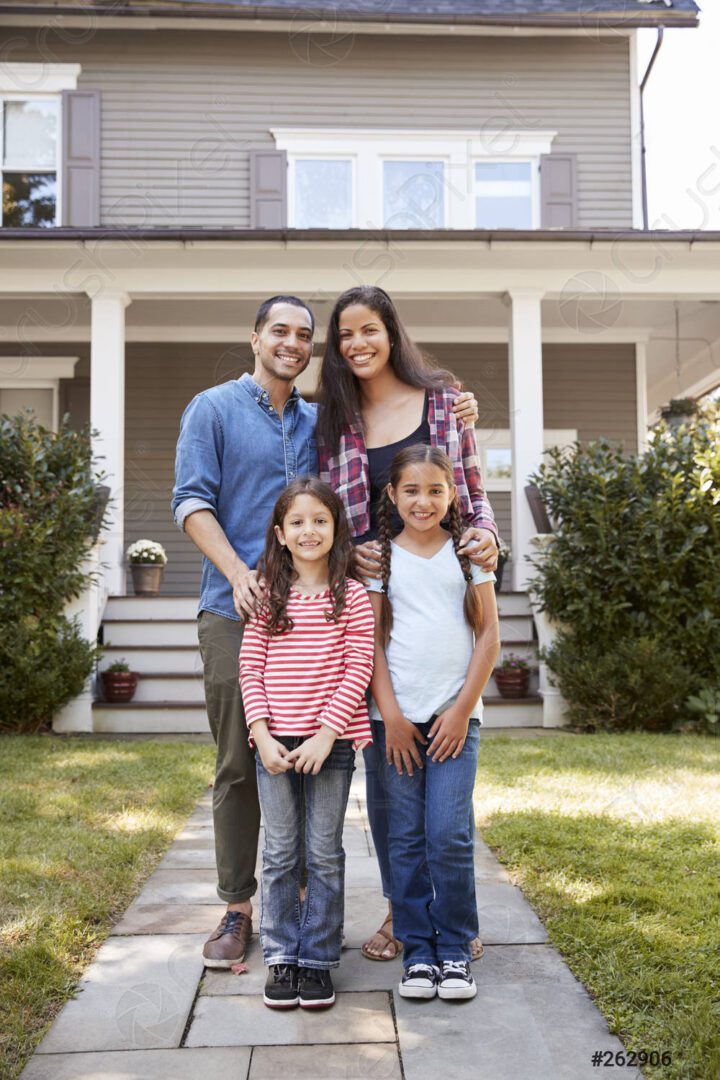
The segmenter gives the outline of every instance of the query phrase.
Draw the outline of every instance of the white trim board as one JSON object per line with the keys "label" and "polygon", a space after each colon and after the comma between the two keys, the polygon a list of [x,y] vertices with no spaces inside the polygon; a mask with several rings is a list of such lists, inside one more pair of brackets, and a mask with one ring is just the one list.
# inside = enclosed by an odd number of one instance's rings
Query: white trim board
{"label": "white trim board", "polygon": [[56,94],[64,90],[75,90],[81,70],[81,64],[59,63],[43,63],[3,61],[0,65],[0,93],[11,93],[23,96],[38,94]]}

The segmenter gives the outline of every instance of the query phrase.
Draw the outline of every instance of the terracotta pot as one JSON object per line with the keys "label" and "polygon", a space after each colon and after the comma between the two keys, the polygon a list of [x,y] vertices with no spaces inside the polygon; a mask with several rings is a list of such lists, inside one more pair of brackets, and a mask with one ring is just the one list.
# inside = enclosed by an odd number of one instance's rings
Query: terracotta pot
{"label": "terracotta pot", "polygon": [[496,685],[500,696],[504,698],[521,698],[527,696],[528,692],[530,675],[529,671],[506,669],[496,669],[493,673]]}
{"label": "terracotta pot", "polygon": [[127,702],[131,701],[136,691],[138,683],[138,674],[133,672],[115,672],[105,671],[100,673],[104,699],[110,703]]}
{"label": "terracotta pot", "polygon": [[159,594],[165,564],[159,563],[130,563],[134,593],[139,596],[155,596]]}

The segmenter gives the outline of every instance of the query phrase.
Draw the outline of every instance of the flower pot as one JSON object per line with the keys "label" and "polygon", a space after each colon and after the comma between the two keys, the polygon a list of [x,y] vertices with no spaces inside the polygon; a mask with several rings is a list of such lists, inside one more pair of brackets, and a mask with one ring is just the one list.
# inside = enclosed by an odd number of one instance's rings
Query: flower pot
{"label": "flower pot", "polygon": [[100,678],[105,701],[111,703],[127,702],[131,701],[136,691],[138,682],[138,674],[133,672],[115,672],[105,671],[100,673]]}
{"label": "flower pot", "polygon": [[522,698],[528,695],[530,672],[526,670],[500,669],[493,671],[496,686],[501,697],[506,698]]}
{"label": "flower pot", "polygon": [[162,563],[130,563],[134,594],[140,596],[155,596],[159,594],[164,568]]}

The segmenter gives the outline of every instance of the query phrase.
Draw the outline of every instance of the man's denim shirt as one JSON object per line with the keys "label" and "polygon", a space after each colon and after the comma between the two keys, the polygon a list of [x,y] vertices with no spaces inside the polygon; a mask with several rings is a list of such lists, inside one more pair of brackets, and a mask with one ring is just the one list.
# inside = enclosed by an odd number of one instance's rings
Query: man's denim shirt
{"label": "man's denim shirt", "polygon": [[[263,551],[266,529],[276,500],[287,483],[302,475],[317,475],[317,452],[315,436],[316,407],[304,401],[295,387],[280,417],[272,407],[267,392],[248,374],[200,393],[190,402],[182,417],[176,456],[176,481],[171,505],[177,525],[182,529],[188,515],[203,508],[213,511],[235,551],[250,568],[255,568]],[[204,557],[199,608],[238,621],[228,580],[208,559]]]}

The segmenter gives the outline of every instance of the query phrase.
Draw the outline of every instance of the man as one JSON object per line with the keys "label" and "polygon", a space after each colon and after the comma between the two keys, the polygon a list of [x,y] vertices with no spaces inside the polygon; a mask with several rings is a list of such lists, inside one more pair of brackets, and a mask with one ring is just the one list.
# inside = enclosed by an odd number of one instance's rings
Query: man
{"label": "man", "polygon": [[[204,555],[198,623],[208,716],[217,751],[213,804],[219,897],[228,904],[225,916],[202,950],[206,966],[227,968],[243,959],[252,931],[252,898],[256,890],[255,869],[259,822],[254,755],[249,746],[239,683],[238,659],[243,630],[242,615],[251,613],[263,590],[255,569],[264,547],[265,531],[274,505],[283,488],[299,475],[318,474],[315,434],[316,408],[302,399],[293,382],[309,364],[313,348],[314,318],[308,306],[295,296],[274,296],[259,307],[250,341],[255,359],[254,372],[198,394],[183,413],[176,460],[176,478],[172,506],[176,521]],[[372,575],[379,565],[371,544],[357,547],[359,568]]]}
{"label": "man", "polygon": [[266,526],[279,493],[295,476],[317,472],[315,433],[316,409],[302,399],[293,384],[312,357],[314,321],[311,310],[295,296],[276,296],[260,305],[251,339],[255,362],[254,374],[216,386],[194,397],[182,417],[176,460],[176,484],[171,502],[176,521],[204,554],[198,624],[208,716],[217,751],[213,804],[219,897],[228,904],[225,916],[202,950],[207,967],[227,968],[243,959],[252,931],[252,898],[256,890],[255,867],[260,816],[256,785],[254,754],[249,747],[238,677],[238,659],[243,629],[240,613],[250,611],[262,591],[255,568],[263,550]]}

